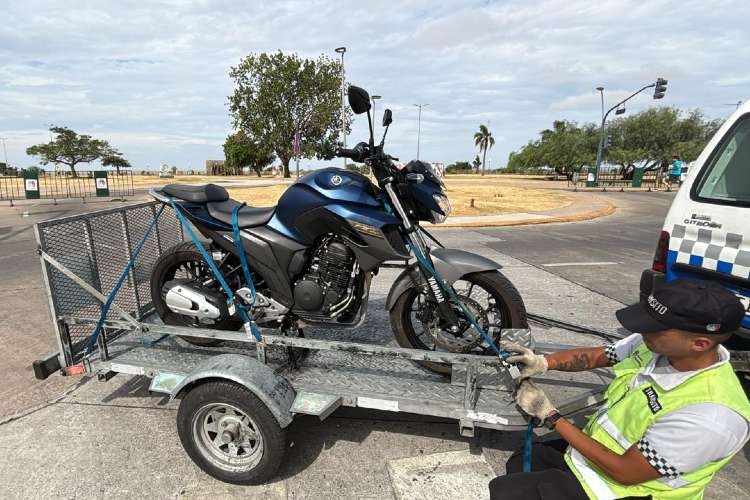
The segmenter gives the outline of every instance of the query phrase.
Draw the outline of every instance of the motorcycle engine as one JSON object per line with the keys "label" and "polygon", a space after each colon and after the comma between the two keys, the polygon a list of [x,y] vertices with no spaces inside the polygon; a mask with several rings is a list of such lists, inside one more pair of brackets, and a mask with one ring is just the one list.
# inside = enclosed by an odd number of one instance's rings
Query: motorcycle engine
{"label": "motorcycle engine", "polygon": [[354,288],[353,283],[358,272],[353,252],[342,242],[332,237],[322,241],[314,250],[309,268],[303,278],[296,282],[294,289],[295,308],[333,318],[345,311],[353,299]]}

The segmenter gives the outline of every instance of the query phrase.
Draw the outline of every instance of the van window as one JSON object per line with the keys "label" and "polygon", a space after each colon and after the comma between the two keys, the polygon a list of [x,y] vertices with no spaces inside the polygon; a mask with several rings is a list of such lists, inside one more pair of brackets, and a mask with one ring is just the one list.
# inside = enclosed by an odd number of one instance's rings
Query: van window
{"label": "van window", "polygon": [[698,186],[697,193],[699,198],[705,201],[729,204],[746,205],[750,204],[750,115],[744,115],[729,132],[719,145],[716,152],[711,157],[708,164],[703,170]]}

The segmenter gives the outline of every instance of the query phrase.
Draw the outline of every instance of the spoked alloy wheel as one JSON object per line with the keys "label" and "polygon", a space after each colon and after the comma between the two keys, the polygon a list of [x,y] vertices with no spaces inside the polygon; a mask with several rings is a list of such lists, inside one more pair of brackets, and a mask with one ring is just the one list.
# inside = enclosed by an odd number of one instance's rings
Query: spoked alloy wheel
{"label": "spoked alloy wheel", "polygon": [[263,454],[263,437],[257,430],[257,424],[243,411],[232,405],[221,403],[212,403],[204,406],[194,413],[192,431],[199,450],[208,461],[225,470],[242,470],[256,467]]}
{"label": "spoked alloy wheel", "polygon": [[[454,305],[454,309],[459,319],[459,331],[451,332],[441,327],[441,323],[436,311],[437,307],[429,297],[426,291],[415,287],[410,289],[399,298],[391,311],[391,322],[397,342],[403,347],[434,351],[457,352],[484,355],[495,354],[476,328],[466,318],[462,310]],[[528,328],[525,307],[518,292],[511,282],[497,271],[468,274],[452,285],[464,307],[470,311],[484,331],[497,343],[500,339],[502,328]],[[450,366],[434,362],[418,361],[419,364],[432,371],[446,374],[450,374]]]}
{"label": "spoked alloy wheel", "polygon": [[237,484],[261,484],[274,477],[283,459],[286,447],[285,432],[267,406],[252,392],[245,387],[230,381],[212,381],[203,383],[189,390],[180,403],[177,418],[177,430],[183,447],[192,460],[206,473],[222,481]]}

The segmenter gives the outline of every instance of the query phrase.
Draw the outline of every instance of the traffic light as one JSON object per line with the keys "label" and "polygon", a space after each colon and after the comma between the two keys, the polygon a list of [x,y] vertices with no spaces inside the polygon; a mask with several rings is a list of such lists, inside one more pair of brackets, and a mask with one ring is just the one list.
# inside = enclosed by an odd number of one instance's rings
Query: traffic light
{"label": "traffic light", "polygon": [[610,147],[612,142],[612,138],[611,135],[606,135],[605,138],[603,146],[604,153],[608,151]]}
{"label": "traffic light", "polygon": [[668,80],[661,78],[657,78],[655,85],[653,97],[655,99],[660,99],[664,97],[667,87]]}

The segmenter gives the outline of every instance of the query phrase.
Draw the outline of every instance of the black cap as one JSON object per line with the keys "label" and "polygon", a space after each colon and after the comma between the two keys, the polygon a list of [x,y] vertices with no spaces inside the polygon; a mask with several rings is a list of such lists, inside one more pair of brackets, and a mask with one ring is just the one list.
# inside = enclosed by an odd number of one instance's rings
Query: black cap
{"label": "black cap", "polygon": [[667,329],[678,329],[695,333],[712,334],[720,334],[734,332],[739,329],[745,315],[745,309],[737,296],[722,286],[710,281],[686,280],[676,280],[662,285],[656,289],[644,300],[616,312],[617,318],[626,329],[635,333],[652,333]]}

